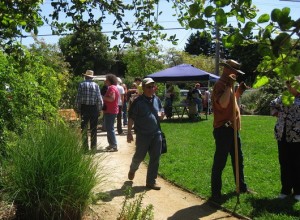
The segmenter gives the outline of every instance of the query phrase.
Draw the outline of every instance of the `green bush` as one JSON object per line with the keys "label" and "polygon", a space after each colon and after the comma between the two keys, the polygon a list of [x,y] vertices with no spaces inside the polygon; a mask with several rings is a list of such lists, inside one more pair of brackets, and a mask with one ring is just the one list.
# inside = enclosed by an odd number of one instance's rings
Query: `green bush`
{"label": "green bush", "polygon": [[17,145],[8,149],[8,156],[4,164],[3,186],[5,194],[9,200],[13,201],[17,208],[17,216],[23,219],[80,219],[92,196],[92,190],[101,179],[96,173],[98,165],[93,162],[93,157],[84,154],[80,138],[78,133],[61,124],[45,126],[40,125],[33,129],[28,129],[24,133],[17,141]]}
{"label": "green bush", "polygon": [[142,201],[146,192],[146,191],[139,195],[132,201],[130,202],[129,200],[132,196],[132,188],[128,187],[125,191],[126,196],[125,197],[123,204],[122,209],[118,216],[117,220],[153,220],[154,218],[153,207],[152,203],[144,208],[142,206]]}
{"label": "green bush", "polygon": [[277,80],[279,79],[273,78],[275,79],[270,79],[269,83],[258,90],[253,90],[249,92],[246,91],[242,96],[241,99],[241,103],[243,106],[243,114],[247,114],[266,115],[270,115],[270,102],[280,95],[284,90],[284,86],[281,81]]}

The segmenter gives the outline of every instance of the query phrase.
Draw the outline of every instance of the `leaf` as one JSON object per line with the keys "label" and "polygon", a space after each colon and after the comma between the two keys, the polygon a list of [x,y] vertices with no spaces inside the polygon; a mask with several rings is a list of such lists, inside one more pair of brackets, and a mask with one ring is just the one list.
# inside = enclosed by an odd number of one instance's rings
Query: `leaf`
{"label": "leaf", "polygon": [[268,14],[264,14],[260,16],[257,21],[259,23],[264,23],[269,21],[270,20],[270,16]]}
{"label": "leaf", "polygon": [[229,5],[231,2],[231,0],[215,0],[214,3],[215,3],[217,7],[223,7]]}
{"label": "leaf", "polygon": [[189,8],[189,13],[191,17],[193,17],[197,15],[200,10],[200,8],[198,4],[196,3],[194,3],[190,5]]}
{"label": "leaf", "polygon": [[218,9],[216,12],[215,18],[216,20],[217,25],[222,26],[226,26],[227,22],[227,18],[226,14],[223,9]]}
{"label": "leaf", "polygon": [[214,11],[214,7],[212,6],[208,6],[204,9],[204,13],[206,17],[212,17],[212,15]]}
{"label": "leaf", "polygon": [[272,9],[271,16],[271,20],[275,22],[279,22],[278,21],[280,18],[281,14],[281,10],[279,9],[274,9],[273,11]]}
{"label": "leaf", "polygon": [[192,28],[197,29],[204,29],[206,26],[205,22],[202,18],[199,18],[192,20],[189,22],[189,26]]}
{"label": "leaf", "polygon": [[271,54],[271,50],[269,46],[265,44],[259,44],[258,47],[258,52],[261,56],[265,57],[263,56],[271,56],[272,52]]}
{"label": "leaf", "polygon": [[265,76],[259,77],[261,76],[257,76],[256,81],[253,86],[253,88],[257,88],[262,87],[262,86],[267,84],[268,82],[269,84],[269,78]]}
{"label": "leaf", "polygon": [[290,12],[290,8],[288,7],[284,7],[282,10],[282,16],[286,17],[289,16]]}
{"label": "leaf", "polygon": [[240,15],[237,15],[238,22],[239,21],[243,23],[245,22],[245,17]]}
{"label": "leaf", "polygon": [[284,105],[289,106],[294,102],[295,97],[291,95],[288,91],[284,91],[282,95],[282,101]]}
{"label": "leaf", "polygon": [[222,38],[222,42],[225,48],[233,48],[234,44],[233,44],[231,40],[230,42],[229,36],[225,36]]}
{"label": "leaf", "polygon": [[251,31],[252,33],[253,26],[254,28],[256,24],[255,23],[250,21],[251,22],[247,22],[243,30],[242,31],[244,36],[246,36],[250,35]]}

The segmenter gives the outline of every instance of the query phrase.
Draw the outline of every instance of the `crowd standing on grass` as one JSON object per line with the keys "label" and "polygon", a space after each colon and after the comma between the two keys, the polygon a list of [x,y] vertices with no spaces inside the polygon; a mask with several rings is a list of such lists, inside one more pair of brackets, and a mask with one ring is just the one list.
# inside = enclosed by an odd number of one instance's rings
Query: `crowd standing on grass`
{"label": "crowd standing on grass", "polygon": [[133,156],[128,175],[128,180],[133,180],[141,162],[143,161],[148,151],[149,157],[149,162],[147,170],[146,183],[146,187],[156,190],[160,190],[160,187],[156,181],[157,178],[161,153],[162,139],[160,125],[160,120],[164,119],[164,114],[161,102],[159,98],[155,94],[155,81],[151,78],[144,78],[142,82],[142,86],[143,94],[137,97],[130,106],[128,113],[128,125],[127,142],[130,143],[133,141],[132,130],[133,122],[136,135],[136,148],[135,152]]}
{"label": "crowd standing on grass", "polygon": [[241,147],[241,142],[238,131],[240,128],[240,112],[237,104],[237,100],[245,90],[246,86],[242,82],[236,91],[233,90],[233,85],[240,74],[244,74],[240,69],[241,64],[233,60],[227,60],[226,62],[219,64],[224,66],[223,73],[214,86],[212,94],[212,99],[214,119],[213,124],[213,134],[215,141],[216,149],[214,155],[211,177],[211,200],[218,202],[222,202],[222,196],[221,192],[222,186],[222,173],[227,161],[228,154],[230,154],[232,167],[236,178],[236,173],[235,160],[236,162],[235,152],[234,123],[236,123],[237,133],[238,161],[239,193],[250,193],[252,192],[247,186],[244,179],[244,170],[243,155]]}
{"label": "crowd standing on grass", "polygon": [[107,74],[106,77],[105,83],[108,87],[107,91],[103,97],[105,107],[103,110],[104,116],[104,129],[106,130],[107,134],[107,140],[109,144],[110,145],[106,147],[106,150],[110,152],[114,152],[118,151],[117,141],[115,132],[114,127],[114,123],[116,118],[119,111],[118,101],[120,95],[117,86],[117,81],[118,83],[117,77],[113,74]]}
{"label": "crowd standing on grass", "polygon": [[81,128],[83,144],[85,150],[89,150],[88,139],[88,124],[90,124],[91,134],[91,149],[96,151],[97,147],[97,130],[98,118],[100,113],[102,109],[103,101],[100,91],[100,89],[97,83],[93,82],[94,72],[91,70],[87,70],[85,74],[82,74],[85,76],[85,80],[79,84],[78,90],[75,103],[75,109],[81,117]]}
{"label": "crowd standing on grass", "polygon": [[300,201],[300,133],[300,76],[296,76],[294,80],[286,82],[287,89],[295,98],[292,104],[288,106],[283,104],[282,96],[280,96],[271,102],[271,114],[277,117],[277,121],[275,125],[274,131],[278,146],[278,156],[280,167],[281,190],[278,198],[283,199],[291,195],[293,195],[296,200]]}

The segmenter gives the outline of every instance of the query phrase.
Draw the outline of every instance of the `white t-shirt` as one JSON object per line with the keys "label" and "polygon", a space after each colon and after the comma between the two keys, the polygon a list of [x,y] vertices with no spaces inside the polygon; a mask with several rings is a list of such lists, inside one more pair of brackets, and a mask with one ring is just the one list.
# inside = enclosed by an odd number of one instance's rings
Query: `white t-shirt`
{"label": "white t-shirt", "polygon": [[124,96],[125,92],[124,88],[120,85],[118,83],[117,88],[118,90],[120,95],[118,101],[118,105],[121,106],[122,104],[122,96]]}

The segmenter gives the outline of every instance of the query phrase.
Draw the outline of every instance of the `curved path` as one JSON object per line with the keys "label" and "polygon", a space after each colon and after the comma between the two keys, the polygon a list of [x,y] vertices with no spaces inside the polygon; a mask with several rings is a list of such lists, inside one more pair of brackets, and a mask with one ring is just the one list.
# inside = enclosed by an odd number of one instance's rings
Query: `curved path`
{"label": "curved path", "polygon": [[[137,172],[133,181],[129,181],[127,176],[132,156],[135,148],[134,143],[128,144],[126,141],[126,131],[124,128],[124,134],[117,136],[119,152],[113,152],[97,153],[96,158],[104,157],[103,159],[99,159],[104,167],[106,175],[106,181],[97,188],[95,192],[106,192],[110,197],[104,202],[99,200],[97,204],[90,207],[91,212],[84,219],[88,220],[93,219],[116,220],[121,210],[124,199],[124,189],[128,186],[132,186],[134,196],[146,191],[143,201],[143,207],[152,204],[154,208],[154,220],[185,220],[224,219],[240,219],[226,212],[219,209],[208,202],[196,196],[173,185],[159,177],[158,182],[162,187],[160,191],[153,190],[149,190],[145,187],[146,169],[146,165],[142,164]],[[106,133],[101,131],[98,135],[98,151],[100,152],[107,146]]]}

